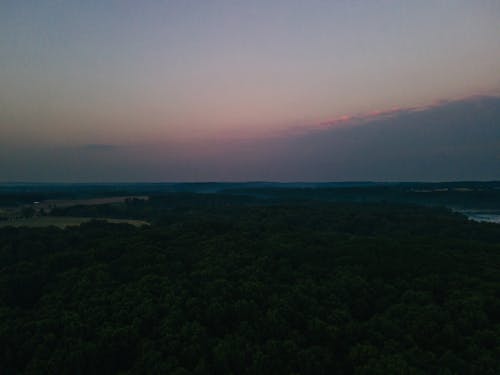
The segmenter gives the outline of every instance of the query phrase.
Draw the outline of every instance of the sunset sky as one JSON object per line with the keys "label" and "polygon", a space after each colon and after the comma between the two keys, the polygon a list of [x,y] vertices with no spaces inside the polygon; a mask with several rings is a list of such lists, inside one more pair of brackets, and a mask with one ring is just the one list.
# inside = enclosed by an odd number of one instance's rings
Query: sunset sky
{"label": "sunset sky", "polygon": [[[500,179],[500,142],[500,1],[346,1],[307,0],[203,1],[125,1],[4,0],[0,2],[0,181],[152,181],[335,180]],[[398,147],[399,139],[409,147]]]}

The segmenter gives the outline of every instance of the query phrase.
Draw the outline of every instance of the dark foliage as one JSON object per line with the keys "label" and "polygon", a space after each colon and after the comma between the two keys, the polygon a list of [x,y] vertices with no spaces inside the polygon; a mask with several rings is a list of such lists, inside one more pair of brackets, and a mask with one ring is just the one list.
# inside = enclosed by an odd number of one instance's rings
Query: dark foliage
{"label": "dark foliage", "polygon": [[179,195],[187,200],[162,197],[115,206],[87,207],[81,209],[112,210],[116,213],[154,219],[155,225],[140,228],[96,221],[64,230],[53,228],[0,228],[0,373],[5,374],[115,374],[493,374],[500,374],[500,225],[473,223],[447,210],[406,206],[345,204],[284,204],[262,206],[216,195],[190,206],[191,195]]}

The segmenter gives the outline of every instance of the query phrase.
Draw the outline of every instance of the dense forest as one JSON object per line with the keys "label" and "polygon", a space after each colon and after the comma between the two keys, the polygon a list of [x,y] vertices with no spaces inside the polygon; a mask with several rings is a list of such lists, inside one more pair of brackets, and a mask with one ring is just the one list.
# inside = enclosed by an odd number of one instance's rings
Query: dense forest
{"label": "dense forest", "polygon": [[[139,228],[124,224],[111,224],[97,220],[71,228],[0,228],[0,374],[441,374],[500,374],[500,225],[474,222],[445,208],[388,203],[365,203],[298,201],[289,195],[281,201],[249,195],[177,193],[153,195],[148,201],[131,199],[121,204],[56,208],[57,215],[74,215],[140,218],[153,223]],[[271,204],[262,204],[262,199],[270,199]]]}

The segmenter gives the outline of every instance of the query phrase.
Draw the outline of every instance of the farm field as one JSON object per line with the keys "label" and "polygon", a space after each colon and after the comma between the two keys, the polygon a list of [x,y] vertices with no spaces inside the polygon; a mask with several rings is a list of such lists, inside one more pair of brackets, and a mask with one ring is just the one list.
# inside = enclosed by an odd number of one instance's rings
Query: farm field
{"label": "farm field", "polygon": [[122,203],[129,199],[137,199],[146,200],[149,198],[146,196],[116,196],[112,197],[95,198],[87,199],[59,199],[47,200],[40,202],[37,206],[44,209],[49,209],[57,207],[68,207],[78,205],[98,205],[105,204]]}
{"label": "farm field", "polygon": [[[17,227],[44,227],[55,226],[61,228],[65,228],[69,226],[77,226],[81,224],[95,219],[96,218],[80,217],[66,217],[47,216],[41,217],[22,218],[4,221],[0,221],[0,227],[6,227],[10,226]],[[138,220],[118,219],[104,218],[97,219],[111,223],[124,223],[133,225],[139,227],[143,225],[149,225],[149,222]]]}

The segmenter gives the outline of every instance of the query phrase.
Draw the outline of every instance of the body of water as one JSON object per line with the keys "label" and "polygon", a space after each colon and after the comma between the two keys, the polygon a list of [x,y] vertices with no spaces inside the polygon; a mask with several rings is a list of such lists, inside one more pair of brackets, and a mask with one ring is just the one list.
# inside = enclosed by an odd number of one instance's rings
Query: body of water
{"label": "body of water", "polygon": [[477,221],[480,222],[487,222],[500,224],[500,212],[480,211],[458,211],[461,213],[465,215],[471,220]]}

